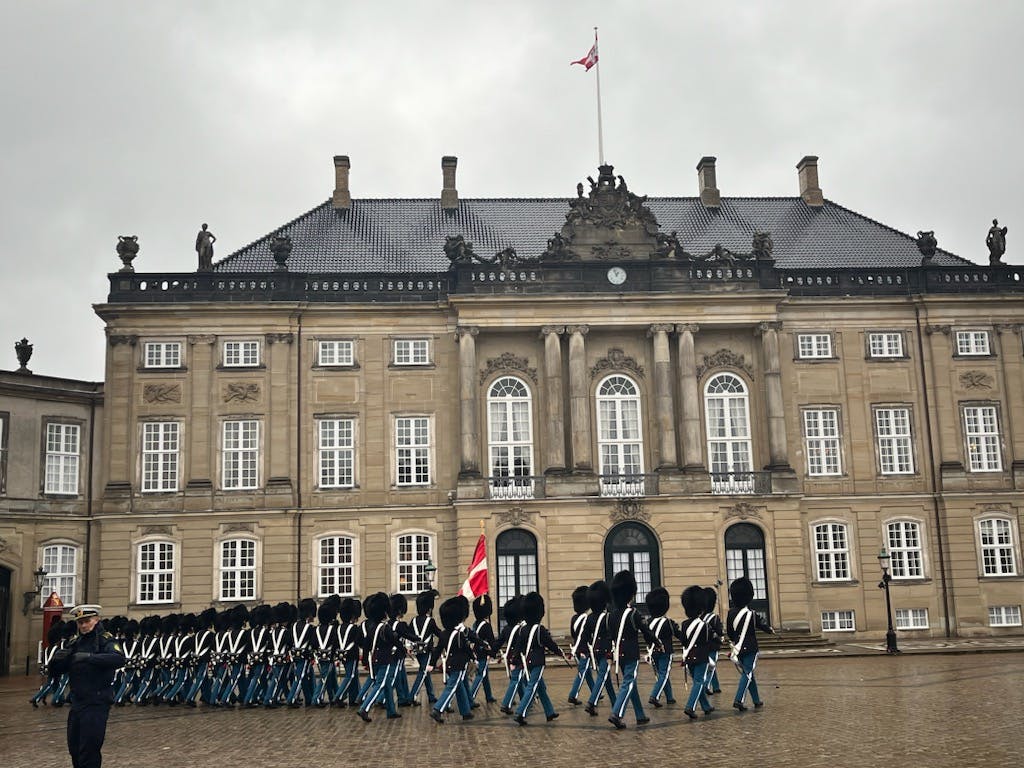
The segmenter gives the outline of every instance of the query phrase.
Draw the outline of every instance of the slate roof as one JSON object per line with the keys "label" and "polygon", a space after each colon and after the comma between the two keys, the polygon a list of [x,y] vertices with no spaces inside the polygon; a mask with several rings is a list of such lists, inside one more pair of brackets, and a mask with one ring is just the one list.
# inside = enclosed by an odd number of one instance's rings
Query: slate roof
{"label": "slate roof", "polygon": [[[359,199],[346,211],[335,210],[329,200],[217,262],[215,270],[221,272],[270,272],[275,266],[269,246],[272,235],[289,234],[294,246],[287,264],[290,272],[438,272],[448,270],[449,262],[442,249],[446,236],[461,234],[474,244],[475,253],[488,257],[510,246],[521,256],[536,256],[544,251],[548,239],[564,225],[570,202],[564,198],[463,199],[457,211],[443,212],[438,198],[426,199]],[[662,232],[676,231],[684,250],[694,255],[706,255],[717,243],[736,253],[750,253],[753,233],[758,230],[771,232],[777,269],[916,267],[922,261],[914,238],[827,200],[821,208],[810,207],[799,197],[755,198],[722,198],[720,209],[708,209],[695,197],[648,198],[647,205],[656,216]],[[972,263],[940,248],[933,259],[939,266],[960,266]]]}

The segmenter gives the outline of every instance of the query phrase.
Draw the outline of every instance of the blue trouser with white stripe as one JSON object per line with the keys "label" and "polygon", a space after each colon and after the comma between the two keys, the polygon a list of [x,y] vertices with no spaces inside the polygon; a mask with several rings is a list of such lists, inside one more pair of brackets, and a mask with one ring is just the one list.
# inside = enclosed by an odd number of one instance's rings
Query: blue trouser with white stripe
{"label": "blue trouser with white stripe", "polygon": [[708,661],[703,661],[688,667],[693,681],[687,702],[686,709],[694,712],[698,702],[705,713],[713,709],[707,697],[707,688],[710,678],[710,665]]}
{"label": "blue trouser with white stripe", "polygon": [[742,669],[736,694],[735,701],[742,703],[748,689],[753,702],[756,706],[761,703],[757,685],[754,675],[757,660],[759,655],[759,651],[753,651],[739,656],[739,665]]}
{"label": "blue trouser with white stripe", "polygon": [[663,692],[668,701],[674,700],[674,696],[670,679],[672,656],[671,654],[653,654],[652,661],[656,675],[656,679],[650,694],[650,699],[659,700]]}
{"label": "blue trouser with white stripe", "polygon": [[719,651],[711,651],[709,654],[709,658],[712,668],[708,683],[708,694],[716,693],[721,691],[720,683],[717,672],[717,663],[719,656]]}
{"label": "blue trouser with white stripe", "polygon": [[510,708],[516,692],[520,687],[523,669],[515,666],[509,669],[509,682],[501,703],[501,707]]}
{"label": "blue trouser with white stripe", "polygon": [[594,688],[594,680],[591,668],[591,660],[589,655],[577,655],[577,674],[575,678],[569,694],[569,699],[577,699],[583,683],[585,680],[591,692]]}
{"label": "blue trouser with white stripe", "polygon": [[470,713],[471,707],[464,683],[466,670],[450,671],[445,678],[445,686],[433,708],[437,713],[443,713],[450,705],[454,697],[460,713],[464,716]]}
{"label": "blue trouser with white stripe", "polygon": [[637,688],[637,672],[640,660],[630,660],[622,663],[621,667],[622,675],[622,681],[612,708],[612,713],[619,718],[623,717],[628,702],[632,704],[635,715],[638,720],[645,718],[645,715]]}
{"label": "blue trouser with white stripe", "polygon": [[388,664],[383,664],[376,667],[370,680],[370,686],[365,695],[360,710],[367,713],[376,702],[383,701],[388,715],[396,714],[396,708],[392,693],[397,665],[396,661]]}
{"label": "blue trouser with white stripe", "polygon": [[419,671],[412,687],[410,694],[410,699],[415,700],[419,693],[421,686],[426,688],[428,702],[433,703],[436,699],[432,678],[430,674],[426,669],[430,661],[430,653],[423,654],[417,654],[416,658],[419,665]]}
{"label": "blue trouser with white stripe", "polygon": [[616,701],[616,691],[610,679],[610,661],[605,655],[597,659],[596,677],[594,682],[588,702],[590,705],[595,706],[599,701],[603,691],[607,692],[610,701]]}
{"label": "blue trouser with white stripe", "polygon": [[517,716],[524,717],[535,696],[541,702],[545,715],[549,717],[556,713],[546,689],[546,684],[543,679],[544,665],[539,665],[528,669],[525,686],[522,697],[516,712]]}
{"label": "blue trouser with white stripe", "polygon": [[476,671],[476,675],[470,686],[469,698],[473,703],[482,685],[484,690],[485,700],[489,702],[494,700],[490,682],[489,671],[489,659],[486,657],[477,661]]}

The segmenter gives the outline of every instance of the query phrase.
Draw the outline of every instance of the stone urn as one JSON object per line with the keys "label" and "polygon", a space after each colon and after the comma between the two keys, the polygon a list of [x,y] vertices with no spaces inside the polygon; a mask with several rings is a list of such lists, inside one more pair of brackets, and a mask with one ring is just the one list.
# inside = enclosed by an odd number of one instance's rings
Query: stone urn
{"label": "stone urn", "polygon": [[287,271],[287,262],[293,247],[290,236],[286,235],[280,235],[273,238],[270,243],[270,249],[276,264],[275,271]]}
{"label": "stone urn", "polygon": [[138,237],[135,235],[123,235],[118,237],[118,243],[116,247],[116,251],[123,263],[123,267],[118,271],[122,273],[134,273],[132,262],[139,250]]}

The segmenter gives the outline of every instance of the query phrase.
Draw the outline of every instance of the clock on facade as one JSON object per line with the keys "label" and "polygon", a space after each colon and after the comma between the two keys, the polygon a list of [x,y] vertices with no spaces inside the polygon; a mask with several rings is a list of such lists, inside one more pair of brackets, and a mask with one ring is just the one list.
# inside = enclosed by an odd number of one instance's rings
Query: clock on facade
{"label": "clock on facade", "polygon": [[609,269],[607,273],[607,278],[610,283],[614,285],[621,285],[626,281],[627,274],[624,268],[615,266]]}

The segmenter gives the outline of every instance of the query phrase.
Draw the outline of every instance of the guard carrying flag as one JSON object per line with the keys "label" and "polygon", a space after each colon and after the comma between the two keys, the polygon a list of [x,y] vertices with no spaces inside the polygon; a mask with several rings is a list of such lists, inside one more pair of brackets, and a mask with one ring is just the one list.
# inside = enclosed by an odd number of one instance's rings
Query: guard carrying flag
{"label": "guard carrying flag", "polygon": [[458,594],[466,597],[470,602],[477,596],[488,593],[488,573],[486,553],[486,539],[483,529],[483,524],[481,520],[481,534],[476,545],[474,553],[469,569],[467,578],[460,589]]}

